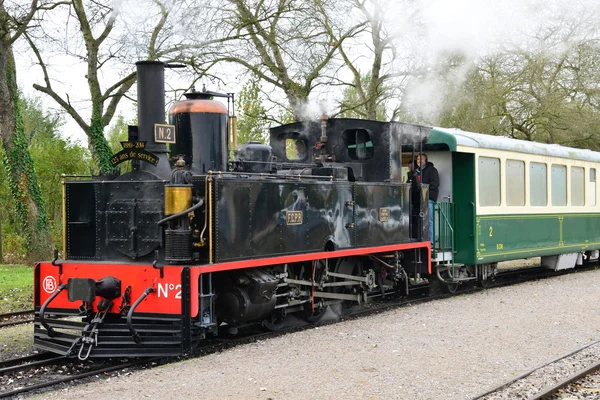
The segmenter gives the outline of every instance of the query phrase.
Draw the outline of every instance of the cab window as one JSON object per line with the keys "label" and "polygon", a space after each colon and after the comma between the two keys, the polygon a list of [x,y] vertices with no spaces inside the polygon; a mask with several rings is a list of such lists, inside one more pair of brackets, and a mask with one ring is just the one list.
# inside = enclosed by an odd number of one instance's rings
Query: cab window
{"label": "cab window", "polygon": [[347,144],[348,155],[350,159],[357,160],[365,160],[373,157],[374,153],[373,143],[372,142],[368,131],[364,129],[352,129],[344,131],[343,135]]}
{"label": "cab window", "polygon": [[301,139],[287,138],[285,143],[286,153],[286,158],[291,161],[295,161],[302,160],[306,159],[307,155],[307,149],[305,141]]}

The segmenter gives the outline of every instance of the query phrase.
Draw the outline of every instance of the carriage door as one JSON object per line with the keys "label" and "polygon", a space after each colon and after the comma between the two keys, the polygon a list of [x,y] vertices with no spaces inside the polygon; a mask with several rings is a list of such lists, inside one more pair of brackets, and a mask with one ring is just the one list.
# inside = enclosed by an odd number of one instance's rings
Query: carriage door
{"label": "carriage door", "polygon": [[448,151],[426,151],[428,157],[428,161],[433,163],[439,174],[440,183],[434,217],[434,247],[439,250],[444,251],[452,251],[453,231],[454,219],[453,210],[452,177],[452,153]]}

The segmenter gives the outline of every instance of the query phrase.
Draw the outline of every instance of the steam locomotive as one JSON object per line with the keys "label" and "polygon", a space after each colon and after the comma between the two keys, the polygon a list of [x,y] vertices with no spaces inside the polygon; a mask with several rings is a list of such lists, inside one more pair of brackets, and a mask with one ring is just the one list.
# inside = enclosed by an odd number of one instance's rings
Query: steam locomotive
{"label": "steam locomotive", "polygon": [[165,122],[164,63],[146,61],[137,63],[139,125],[129,127],[129,138],[111,161],[116,168],[122,161],[131,161],[131,171],[100,176],[63,178],[63,214],[64,252],[61,258],[35,264],[35,348],[77,358],[127,356],[174,356],[190,351],[209,335],[236,334],[240,327],[261,323],[266,329],[279,330],[290,313],[316,322],[329,307],[361,304],[392,292],[407,294],[418,279],[431,274],[430,239],[428,235],[428,187],[417,182],[403,183],[401,151],[418,151],[429,135],[430,128],[394,122],[325,118],[285,125],[270,129],[270,146],[254,141],[235,148],[235,118],[224,104],[213,98],[233,96],[204,90],[187,92],[185,100],[173,104]]}

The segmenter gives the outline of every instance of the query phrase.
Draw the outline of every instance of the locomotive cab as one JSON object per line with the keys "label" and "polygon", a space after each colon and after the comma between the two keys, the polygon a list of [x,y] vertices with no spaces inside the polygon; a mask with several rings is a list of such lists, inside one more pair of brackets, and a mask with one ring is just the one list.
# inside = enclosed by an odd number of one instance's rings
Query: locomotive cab
{"label": "locomotive cab", "polygon": [[[407,136],[418,134],[419,128],[423,137],[427,136],[427,128],[406,124],[353,119],[329,119],[322,117],[321,121],[310,121],[298,122],[273,128],[270,133],[270,141],[274,156],[288,169],[300,170],[304,174],[318,174],[321,170],[328,169],[335,177],[347,176],[350,181],[371,182],[402,182],[399,155],[403,140],[409,140]],[[340,172],[335,169],[346,170],[346,172]]]}

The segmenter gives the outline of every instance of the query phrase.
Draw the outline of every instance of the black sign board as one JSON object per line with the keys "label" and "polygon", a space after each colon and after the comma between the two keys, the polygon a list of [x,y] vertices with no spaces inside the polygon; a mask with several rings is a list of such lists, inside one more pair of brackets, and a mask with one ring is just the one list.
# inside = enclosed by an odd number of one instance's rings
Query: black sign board
{"label": "black sign board", "polygon": [[154,124],[154,138],[155,142],[160,143],[172,143],[170,144],[176,143],[175,129],[175,125],[159,124]]}
{"label": "black sign board", "polygon": [[133,160],[139,160],[147,162],[157,167],[159,161],[158,156],[144,149],[145,147],[146,141],[122,141],[121,143],[123,150],[117,153],[112,157],[110,161],[112,166],[115,166],[123,162]]}

